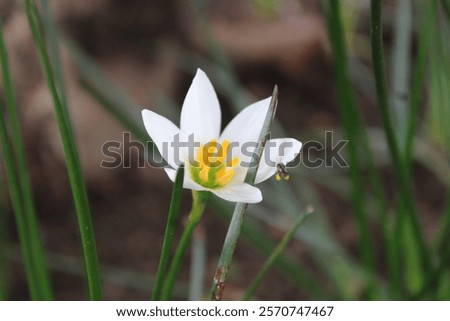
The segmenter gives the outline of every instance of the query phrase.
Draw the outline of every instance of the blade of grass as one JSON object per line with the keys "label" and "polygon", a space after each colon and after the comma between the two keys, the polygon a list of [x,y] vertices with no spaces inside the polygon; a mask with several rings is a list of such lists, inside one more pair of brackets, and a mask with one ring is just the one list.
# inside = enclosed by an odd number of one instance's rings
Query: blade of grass
{"label": "blade of grass", "polygon": [[172,246],[173,238],[178,218],[180,208],[184,177],[184,166],[181,166],[177,172],[170,203],[169,212],[165,231],[161,255],[159,261],[158,268],[153,289],[152,296],[152,300],[159,300],[164,279],[166,275],[168,260],[169,262],[170,251]]}
{"label": "blade of grass", "polygon": [[[219,259],[218,266],[216,270],[211,289],[210,299],[215,300],[221,300],[225,283],[227,279],[229,269],[231,265],[235,248],[240,232],[243,220],[248,204],[244,203],[237,203],[228,230]],[[256,166],[249,168],[246,175],[245,180],[246,183],[253,185],[256,177],[256,174],[264,147],[266,139],[270,131],[271,125],[276,112],[278,100],[278,89],[275,85],[273,92],[269,108],[261,131],[258,140],[258,145],[253,154],[253,161],[258,161]]]}
{"label": "blade of grass", "polygon": [[8,269],[8,263],[7,259],[9,251],[8,240],[8,230],[7,226],[8,220],[6,210],[4,206],[5,202],[4,200],[3,177],[0,177],[0,301],[6,301],[8,298],[8,283],[7,279]]}
{"label": "blade of grass", "polygon": [[[51,300],[53,297],[50,281],[43,253],[43,249],[35,207],[29,175],[26,160],[25,149],[21,132],[18,109],[15,96],[15,93],[9,68],[9,64],[7,51],[3,35],[3,28],[0,24],[0,63],[7,109],[8,110],[9,122],[11,126],[11,138],[14,151],[11,151],[15,156],[17,168],[16,172],[19,183],[20,193],[24,211],[27,234],[29,234],[32,258],[31,260],[38,284],[39,300]],[[0,117],[5,117],[5,114]]]}
{"label": "blade of grass", "polygon": [[[49,52],[49,57],[53,64],[56,83],[59,84],[58,89],[59,94],[61,98],[61,102],[64,104],[67,103],[66,83],[64,78],[62,66],[60,58],[56,26],[52,16],[50,5],[48,0],[41,0],[42,14],[42,19],[48,44]],[[69,109],[65,105],[65,110]]]}
{"label": "blade of grass", "polygon": [[206,263],[206,252],[205,231],[200,227],[194,232],[192,240],[191,248],[192,252],[191,256],[190,277],[189,290],[188,301],[198,301],[202,299],[204,291],[204,279]]}
{"label": "blade of grass", "polygon": [[97,254],[94,234],[86,188],[84,182],[79,156],[77,150],[72,128],[67,109],[67,102],[62,102],[61,98],[59,94],[54,73],[46,47],[40,24],[40,18],[36,6],[32,0],[26,0],[25,4],[26,12],[33,37],[39,56],[44,75],[53,101],[57,121],[63,146],[66,163],[76,209],[84,256],[89,296],[90,300],[100,300],[102,297]]}
{"label": "blade of grass", "polygon": [[32,242],[28,230],[25,212],[21,197],[20,184],[17,175],[14,162],[13,150],[9,140],[4,116],[3,113],[0,117],[0,137],[2,148],[3,157],[12,205],[14,210],[16,223],[21,247],[24,258],[25,271],[27,277],[30,294],[32,300],[43,300],[43,297],[39,289],[39,281],[34,268],[35,264],[35,259],[32,253]]}
{"label": "blade of grass", "polygon": [[412,8],[412,1],[408,0],[401,0],[397,2],[395,26],[392,60],[392,95],[391,99],[394,113],[394,118],[396,122],[397,134],[397,139],[402,149],[406,146],[408,112],[409,100],[409,86],[411,54]]}
{"label": "blade of grass", "polygon": [[[372,58],[376,85],[377,101],[377,105],[380,112],[385,133],[393,164],[396,183],[400,199],[399,209],[396,232],[397,238],[397,249],[401,248],[400,243],[401,236],[405,231],[405,224],[410,224],[412,231],[415,245],[419,253],[422,265],[424,271],[430,271],[430,260],[427,248],[415,209],[407,171],[407,164],[403,160],[401,156],[394,129],[390,112],[387,93],[387,86],[384,65],[384,60],[382,30],[382,4],[380,0],[371,0],[371,36]],[[398,250],[398,255],[400,255],[400,250]]]}
{"label": "blade of grass", "polygon": [[364,185],[362,180],[360,160],[358,156],[358,145],[360,142],[360,132],[356,124],[361,123],[357,116],[358,112],[348,72],[345,42],[340,14],[340,1],[335,1],[322,1],[322,6],[325,10],[329,34],[332,47],[336,70],[336,83],[338,90],[338,97],[341,110],[341,117],[345,133],[348,138],[349,162],[349,167],[352,185],[352,201],[358,230],[359,242],[359,252],[361,256],[363,264],[370,276],[367,285],[368,296],[373,299],[376,295],[376,285],[374,281],[375,263],[373,243],[370,232],[368,214],[365,208],[365,204]]}
{"label": "blade of grass", "polygon": [[[435,19],[430,27],[434,30],[430,40],[433,45],[428,47],[428,55],[429,77],[428,114],[426,119],[427,123],[427,131],[428,135],[433,141],[439,145],[444,152],[446,156],[450,156],[450,130],[447,119],[450,119],[450,52],[450,47],[447,40],[450,35],[450,25],[443,23],[438,23],[439,19]],[[450,179],[447,175],[447,181]],[[426,42],[426,39],[421,40]]]}
{"label": "blade of grass", "polygon": [[284,251],[287,246],[291,241],[297,231],[303,223],[306,218],[314,211],[312,209],[300,215],[298,219],[290,230],[285,235],[277,246],[265,262],[263,266],[253,280],[250,285],[247,289],[244,295],[242,300],[250,300],[253,296],[256,290],[269,270],[270,270],[280,256]]}
{"label": "blade of grass", "polygon": [[431,45],[432,36],[435,31],[434,24],[437,18],[437,2],[434,0],[422,4],[419,11],[424,13],[420,23],[417,56],[414,65],[413,76],[411,90],[410,111],[408,117],[408,124],[405,151],[405,158],[407,165],[407,174],[411,173],[411,165],[413,156],[414,142],[414,138],[417,125],[417,121],[419,117],[419,112],[422,94],[422,90],[424,82],[428,51]]}

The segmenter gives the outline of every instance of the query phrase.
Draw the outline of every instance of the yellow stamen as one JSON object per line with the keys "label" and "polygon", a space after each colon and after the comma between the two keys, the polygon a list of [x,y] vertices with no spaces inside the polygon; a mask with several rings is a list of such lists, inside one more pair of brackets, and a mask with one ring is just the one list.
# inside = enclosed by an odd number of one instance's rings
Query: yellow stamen
{"label": "yellow stamen", "polygon": [[234,169],[229,169],[227,170],[224,168],[220,171],[224,170],[224,172],[223,174],[219,176],[219,172],[217,174],[215,180],[215,182],[219,185],[223,186],[229,183],[232,179],[234,175]]}
{"label": "yellow stamen", "polygon": [[202,168],[205,166],[204,160],[203,159],[203,155],[204,145],[201,145],[198,151],[197,160],[199,163],[199,167]]}
{"label": "yellow stamen", "polygon": [[231,162],[231,167],[235,167],[239,164],[239,160],[240,161],[238,157],[234,157]]}
{"label": "yellow stamen", "polygon": [[281,175],[277,173],[276,176],[275,175],[277,181],[281,181]]}
{"label": "yellow stamen", "polygon": [[198,167],[194,167],[191,169],[194,180],[201,185],[208,188],[219,188],[231,182],[235,173],[234,167],[238,166],[239,162],[239,157],[234,157],[231,161],[227,161],[227,159],[230,142],[225,140],[219,145],[216,140],[213,140],[204,145],[201,145],[197,153]]}
{"label": "yellow stamen", "polygon": [[209,176],[209,172],[210,168],[211,167],[205,166],[200,170],[199,174],[199,178],[204,181],[208,181]]}
{"label": "yellow stamen", "polygon": [[227,156],[230,143],[228,140],[224,140],[221,145],[217,155],[217,161],[221,163],[223,163],[225,160]]}
{"label": "yellow stamen", "polygon": [[205,164],[209,166],[210,165],[215,162],[217,151],[217,140],[215,139],[205,145],[206,153],[206,158],[204,161]]}

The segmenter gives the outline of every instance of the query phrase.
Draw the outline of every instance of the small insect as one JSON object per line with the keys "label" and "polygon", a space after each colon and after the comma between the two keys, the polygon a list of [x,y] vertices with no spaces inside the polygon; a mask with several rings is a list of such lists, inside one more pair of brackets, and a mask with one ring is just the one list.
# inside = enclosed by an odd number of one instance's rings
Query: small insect
{"label": "small insect", "polygon": [[285,165],[281,163],[279,163],[277,164],[276,179],[277,181],[281,181],[282,177],[285,180],[289,180],[290,175],[289,174],[287,170]]}

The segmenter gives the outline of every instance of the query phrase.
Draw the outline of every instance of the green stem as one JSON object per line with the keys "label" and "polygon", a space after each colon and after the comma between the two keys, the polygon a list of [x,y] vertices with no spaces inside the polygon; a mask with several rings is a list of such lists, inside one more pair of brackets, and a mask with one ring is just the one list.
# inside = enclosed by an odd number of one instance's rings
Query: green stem
{"label": "green stem", "polygon": [[218,267],[214,276],[210,299],[213,300],[219,301],[222,299],[223,291],[228,274],[229,269],[231,265],[232,260],[237,241],[240,234],[242,224],[243,224],[244,214],[247,208],[248,204],[244,203],[237,203],[228,229],[228,230],[223,246],[218,263]]}
{"label": "green stem", "polygon": [[397,136],[400,146],[404,149],[408,130],[407,127],[409,99],[410,65],[411,61],[412,7],[413,5],[411,0],[399,0],[396,9],[395,29],[392,62],[392,95],[391,97],[397,130]]}
{"label": "green stem", "polygon": [[181,198],[183,187],[183,180],[185,171],[183,166],[178,169],[175,181],[172,195],[170,205],[168,219],[165,232],[161,255],[156,276],[153,290],[152,295],[152,300],[158,300],[160,296],[169,257],[176,225],[180,208]]}
{"label": "green stem", "polygon": [[204,292],[204,278],[206,267],[206,234],[202,225],[194,231],[193,235],[191,247],[191,254],[190,275],[189,288],[188,301],[198,301],[202,299]]}
{"label": "green stem", "polygon": [[424,16],[421,20],[419,31],[417,57],[414,64],[411,92],[410,111],[408,117],[408,124],[405,151],[405,158],[407,165],[407,173],[411,173],[411,167],[413,155],[414,141],[415,132],[421,103],[422,91],[425,77],[425,73],[427,62],[427,56],[429,51],[429,47],[433,38],[432,33],[436,32],[435,27],[434,20],[437,19],[437,0],[432,0],[425,4],[421,4],[422,11]]}
{"label": "green stem", "polygon": [[289,231],[285,235],[268,258],[260,270],[247,289],[244,295],[242,300],[250,300],[253,296],[256,290],[267,273],[272,267],[276,262],[292,239],[295,235],[300,226],[302,225],[305,220],[312,212],[312,210],[310,210],[300,216],[297,221]]}
{"label": "green stem", "polygon": [[171,300],[172,293],[176,278],[180,270],[185,253],[189,245],[193,232],[200,220],[205,209],[207,200],[210,194],[209,192],[192,191],[193,199],[193,203],[191,211],[189,215],[187,224],[184,230],[176,250],[163,287],[161,298],[163,300]]}
{"label": "green stem", "polygon": [[12,204],[14,210],[18,234],[24,259],[25,270],[27,277],[31,298],[33,300],[42,300],[41,294],[39,288],[39,281],[34,268],[34,258],[32,254],[32,242],[28,230],[25,212],[22,201],[20,189],[20,184],[17,175],[14,162],[13,150],[9,139],[3,115],[0,115],[0,138],[2,145],[2,151],[7,180]]}
{"label": "green stem", "polygon": [[8,219],[4,205],[6,201],[3,196],[4,196],[3,182],[3,177],[0,177],[0,301],[6,301],[8,298],[8,283],[7,279],[8,267],[8,262],[7,258],[9,253],[9,249],[8,224]]}
{"label": "green stem", "polygon": [[399,212],[397,219],[396,233],[397,237],[397,255],[401,256],[400,249],[400,236],[402,235],[407,223],[411,225],[414,241],[420,254],[421,261],[424,271],[430,271],[430,261],[428,252],[425,241],[423,237],[418,218],[415,211],[410,183],[408,176],[407,162],[402,159],[397,142],[389,108],[384,61],[382,30],[382,4],[381,0],[371,0],[371,37],[372,57],[376,86],[376,90],[378,102],[378,107],[380,111],[383,125],[394,168],[394,172],[401,203],[398,208]]}
{"label": "green stem", "polygon": [[9,68],[9,64],[8,57],[3,35],[3,29],[0,24],[0,61],[4,90],[11,128],[12,143],[16,157],[17,169],[16,173],[19,181],[19,186],[24,208],[24,212],[27,232],[29,234],[33,267],[39,286],[38,288],[40,300],[51,300],[53,297],[48,271],[46,266],[40,234],[30,180],[26,160],[25,150],[22,136],[20,128],[19,116],[14,89]]}
{"label": "green stem", "polygon": [[82,243],[90,300],[100,300],[102,297],[97,253],[89,205],[80,162],[71,124],[66,107],[67,103],[62,101],[60,97],[49,57],[47,51],[41,29],[39,14],[32,0],[26,0],[26,11],[33,36],[39,55],[45,78],[54,104],[55,112],[63,146],[66,163],[76,209],[78,222]]}
{"label": "green stem", "polygon": [[348,144],[349,148],[349,167],[352,185],[352,199],[358,231],[359,239],[359,249],[365,269],[369,272],[368,289],[369,297],[374,298],[375,294],[375,285],[374,281],[375,265],[374,251],[369,226],[369,220],[367,211],[365,205],[364,186],[361,175],[362,171],[359,157],[358,156],[358,146],[361,141],[361,131],[359,127],[360,120],[352,87],[348,73],[346,48],[342,23],[340,13],[340,1],[323,1],[323,6],[326,10],[327,21],[336,69],[336,83],[338,91],[338,96],[344,130],[349,140]]}

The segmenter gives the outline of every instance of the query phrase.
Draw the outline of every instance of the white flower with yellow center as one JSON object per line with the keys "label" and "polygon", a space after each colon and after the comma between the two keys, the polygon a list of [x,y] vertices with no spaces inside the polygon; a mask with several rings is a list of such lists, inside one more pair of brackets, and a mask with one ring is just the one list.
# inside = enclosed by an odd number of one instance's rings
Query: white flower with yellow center
{"label": "white flower with yellow center", "polygon": [[[184,163],[185,167],[184,188],[200,191],[209,191],[226,200],[234,202],[251,203],[259,203],[262,199],[262,194],[258,188],[244,182],[247,171],[252,160],[252,155],[257,143],[270,103],[270,97],[252,104],[241,111],[228,125],[221,134],[221,111],[217,96],[211,83],[206,75],[202,70],[198,69],[183,103],[179,128],[169,120],[149,110],[143,110],[142,114],[145,127],[149,135],[170,167],[164,168],[170,179],[174,182],[177,168]],[[300,151],[302,143],[293,138],[269,139],[263,152],[255,180],[255,184],[262,182],[277,173],[277,165],[287,163],[293,160]],[[188,145],[188,141],[195,144]]]}

